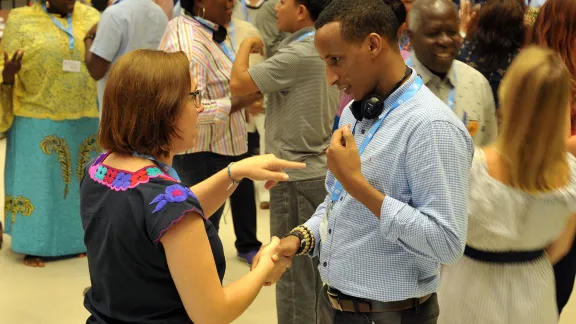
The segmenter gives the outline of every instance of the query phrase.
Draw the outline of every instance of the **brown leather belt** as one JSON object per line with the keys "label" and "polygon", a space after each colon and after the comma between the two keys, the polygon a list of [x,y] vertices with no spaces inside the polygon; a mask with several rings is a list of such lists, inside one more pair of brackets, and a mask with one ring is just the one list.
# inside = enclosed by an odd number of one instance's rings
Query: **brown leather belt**
{"label": "brown leather belt", "polygon": [[400,301],[384,302],[358,298],[346,295],[332,288],[328,287],[327,294],[332,307],[337,310],[345,312],[366,313],[375,313],[399,311],[414,308],[426,302],[432,295],[431,294],[418,298],[413,298]]}

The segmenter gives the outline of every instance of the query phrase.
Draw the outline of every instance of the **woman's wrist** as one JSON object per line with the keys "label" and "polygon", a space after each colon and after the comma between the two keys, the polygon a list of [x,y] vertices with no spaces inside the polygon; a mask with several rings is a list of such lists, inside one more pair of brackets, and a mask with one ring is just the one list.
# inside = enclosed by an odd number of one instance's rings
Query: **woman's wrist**
{"label": "woman's wrist", "polygon": [[231,163],[228,167],[228,174],[231,180],[236,183],[240,183],[246,177],[245,175],[242,161],[238,161],[240,162]]}

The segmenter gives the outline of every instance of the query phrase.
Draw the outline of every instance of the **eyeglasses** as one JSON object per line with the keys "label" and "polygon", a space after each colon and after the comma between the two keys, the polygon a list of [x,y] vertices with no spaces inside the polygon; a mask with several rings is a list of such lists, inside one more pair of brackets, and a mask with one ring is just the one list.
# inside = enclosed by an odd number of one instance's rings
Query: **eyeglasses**
{"label": "eyeglasses", "polygon": [[196,108],[200,108],[201,106],[201,100],[202,100],[200,91],[198,90],[197,90],[193,92],[190,92],[190,99],[193,100],[196,107]]}

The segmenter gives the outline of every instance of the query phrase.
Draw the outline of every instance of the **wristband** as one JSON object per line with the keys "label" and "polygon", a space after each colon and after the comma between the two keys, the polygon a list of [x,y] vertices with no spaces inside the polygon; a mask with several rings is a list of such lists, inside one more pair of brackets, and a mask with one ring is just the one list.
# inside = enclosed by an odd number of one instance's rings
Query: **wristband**
{"label": "wristband", "polygon": [[228,186],[227,190],[229,190],[235,185],[239,185],[241,182],[241,180],[239,181],[234,180],[232,176],[231,170],[231,166],[235,163],[233,162],[229,164],[227,168],[227,172],[230,180],[231,180],[231,184]]}

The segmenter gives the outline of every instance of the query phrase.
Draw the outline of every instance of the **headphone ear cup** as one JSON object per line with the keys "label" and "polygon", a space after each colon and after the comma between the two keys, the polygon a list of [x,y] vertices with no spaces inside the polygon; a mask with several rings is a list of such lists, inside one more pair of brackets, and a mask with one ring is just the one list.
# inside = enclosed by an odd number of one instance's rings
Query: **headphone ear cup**
{"label": "headphone ear cup", "polygon": [[382,113],[384,106],[384,101],[379,95],[372,94],[363,99],[361,103],[361,115],[365,118],[370,119],[374,119],[378,117]]}
{"label": "headphone ear cup", "polygon": [[362,101],[353,101],[350,107],[350,109],[354,117],[357,121],[361,121],[363,120],[363,116],[361,110],[362,105]]}

